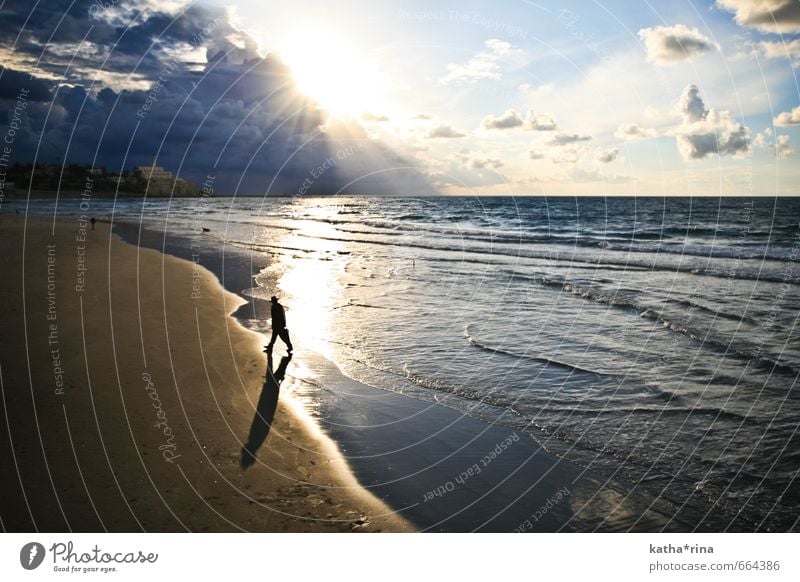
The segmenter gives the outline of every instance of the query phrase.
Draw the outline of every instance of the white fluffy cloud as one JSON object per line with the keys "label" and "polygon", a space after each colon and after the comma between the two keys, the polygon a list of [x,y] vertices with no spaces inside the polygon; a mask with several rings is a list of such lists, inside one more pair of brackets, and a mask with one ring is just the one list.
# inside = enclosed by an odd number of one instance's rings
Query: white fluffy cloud
{"label": "white fluffy cloud", "polygon": [[482,122],[482,127],[486,129],[512,129],[524,127],[524,129],[532,131],[555,131],[558,127],[553,117],[547,114],[538,114],[530,109],[524,121],[520,113],[513,109],[509,109],[499,116],[489,115],[484,118]]}
{"label": "white fluffy cloud", "polygon": [[772,59],[783,58],[789,58],[795,68],[800,68],[800,39],[795,39],[790,41],[762,41],[758,45],[765,57]]}
{"label": "white fluffy cloud", "polygon": [[461,188],[471,189],[509,183],[508,177],[497,171],[503,164],[501,160],[489,158],[477,158],[472,156],[468,150],[462,150],[454,155],[435,163],[436,169],[431,175],[431,179],[440,189]]}
{"label": "white fluffy cloud", "polygon": [[482,169],[486,168],[497,169],[503,166],[504,164],[501,160],[497,159],[489,158],[474,158],[469,160],[470,166],[475,169]]}
{"label": "white fluffy cloud", "polygon": [[699,29],[680,24],[675,26],[647,28],[640,30],[638,34],[645,44],[648,61],[658,65],[668,65],[692,58],[696,55],[714,50],[718,47],[711,39],[701,33]]}
{"label": "white fluffy cloud", "polygon": [[591,140],[591,136],[572,133],[571,134],[565,133],[556,133],[547,143],[549,146],[563,146],[585,141]]}
{"label": "white fluffy cloud", "polygon": [[784,159],[790,157],[795,153],[791,146],[790,139],[788,135],[783,134],[777,136],[774,146],[774,150],[776,155],[779,159]]}
{"label": "white fluffy cloud", "polygon": [[459,161],[466,166],[476,170],[489,169],[497,169],[503,166],[505,164],[502,160],[495,158],[487,158],[475,157],[471,155],[469,150],[465,149],[454,155],[453,158]]}
{"label": "white fluffy cloud", "polygon": [[448,124],[441,124],[429,130],[428,138],[461,138],[467,136],[464,132],[457,130]]}
{"label": "white fluffy cloud", "polygon": [[713,108],[708,109],[699,94],[698,88],[694,85],[690,85],[685,88],[678,104],[684,120],[675,132],[679,151],[684,160],[702,159],[712,154],[741,157],[749,153],[750,130],[733,119],[729,111],[720,111]]}
{"label": "white fluffy cloud", "polygon": [[520,127],[525,123],[521,116],[516,110],[509,109],[499,116],[487,115],[482,122],[482,126],[486,129],[511,129]]}
{"label": "white fluffy cloud", "polygon": [[684,90],[679,101],[679,109],[684,119],[684,123],[701,121],[707,116],[708,110],[699,94],[699,89],[694,85],[688,85]]}
{"label": "white fluffy cloud", "polygon": [[734,13],[734,18],[739,25],[758,29],[763,32],[774,33],[787,33],[800,32],[800,2],[796,0],[716,0],[717,6]]}
{"label": "white fluffy cloud", "polygon": [[800,106],[793,108],[790,112],[783,112],[773,119],[776,126],[785,126],[796,125],[800,124]]}
{"label": "white fluffy cloud", "polygon": [[774,135],[770,127],[759,133],[758,133],[753,141],[754,146],[762,148],[767,148],[772,149],[775,155],[779,159],[785,159],[793,156],[794,151],[791,145],[790,137],[784,134],[778,135]]}
{"label": "white fluffy cloud", "polygon": [[541,85],[532,85],[528,83],[519,84],[519,90],[528,97],[536,99],[545,97],[551,94],[555,87],[555,83],[549,83]]}
{"label": "white fluffy cloud", "polygon": [[529,110],[526,122],[526,128],[535,131],[553,131],[558,128],[554,118],[547,114],[536,114],[533,110]]}
{"label": "white fluffy cloud", "polygon": [[388,116],[382,115],[374,114],[370,112],[366,112],[361,116],[362,120],[369,122],[388,122],[389,120]]}
{"label": "white fluffy cloud", "polygon": [[589,150],[589,148],[575,145],[556,148],[550,153],[549,160],[555,164],[577,164],[581,159]]}
{"label": "white fluffy cloud", "polygon": [[630,141],[634,140],[647,139],[657,137],[657,131],[653,128],[644,128],[634,123],[628,123],[624,124],[621,124],[614,133],[615,137]]}
{"label": "white fluffy cloud", "polygon": [[485,42],[486,49],[480,52],[463,64],[453,63],[447,65],[447,74],[439,80],[442,84],[455,83],[472,83],[482,80],[499,80],[502,76],[500,64],[502,60],[513,56],[517,51],[507,42],[496,39],[490,39]]}
{"label": "white fluffy cloud", "polygon": [[615,147],[610,148],[598,150],[595,155],[595,160],[599,163],[605,164],[614,162],[619,159],[620,154],[620,150]]}

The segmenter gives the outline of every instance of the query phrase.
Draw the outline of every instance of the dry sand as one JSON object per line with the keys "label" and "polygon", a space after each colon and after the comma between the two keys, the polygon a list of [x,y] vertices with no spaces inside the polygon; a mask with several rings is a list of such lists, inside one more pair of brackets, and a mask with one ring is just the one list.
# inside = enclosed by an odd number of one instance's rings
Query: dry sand
{"label": "dry sand", "polygon": [[258,452],[256,463],[244,472],[239,466],[241,444],[247,437],[264,380],[266,357],[260,352],[265,338],[244,329],[230,315],[242,300],[223,289],[213,275],[193,263],[123,243],[99,222],[95,231],[76,220],[61,221],[5,216],[0,217],[1,264],[4,279],[0,317],[0,376],[2,380],[0,455],[3,480],[0,520],[5,531],[405,531],[412,527],[357,483],[332,441],[296,412],[288,396],[281,395],[268,439]]}

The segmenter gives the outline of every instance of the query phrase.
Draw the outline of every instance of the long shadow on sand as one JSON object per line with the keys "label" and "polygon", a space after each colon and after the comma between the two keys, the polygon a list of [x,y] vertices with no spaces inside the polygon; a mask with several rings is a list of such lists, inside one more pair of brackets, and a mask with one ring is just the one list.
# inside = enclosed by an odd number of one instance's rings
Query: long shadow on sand
{"label": "long shadow on sand", "polygon": [[255,456],[258,450],[263,444],[268,436],[278,403],[280,385],[284,379],[287,367],[291,359],[291,355],[282,357],[277,369],[273,369],[273,362],[272,353],[267,353],[268,362],[265,380],[257,406],[256,413],[252,422],[248,438],[241,451],[241,468],[246,469],[255,463]]}

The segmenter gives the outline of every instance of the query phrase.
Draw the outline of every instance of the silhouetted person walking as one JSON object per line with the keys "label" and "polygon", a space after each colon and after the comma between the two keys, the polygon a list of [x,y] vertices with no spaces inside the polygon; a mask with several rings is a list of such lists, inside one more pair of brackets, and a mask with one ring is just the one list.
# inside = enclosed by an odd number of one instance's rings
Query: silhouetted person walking
{"label": "silhouetted person walking", "polygon": [[93,232],[95,229],[96,219],[93,217],[92,216],[90,220],[91,224],[91,228]]}
{"label": "silhouetted person walking", "polygon": [[272,296],[271,301],[272,337],[265,351],[271,352],[277,337],[280,337],[286,345],[289,353],[291,354],[293,349],[286,324],[285,312],[283,307],[278,301],[277,297]]}

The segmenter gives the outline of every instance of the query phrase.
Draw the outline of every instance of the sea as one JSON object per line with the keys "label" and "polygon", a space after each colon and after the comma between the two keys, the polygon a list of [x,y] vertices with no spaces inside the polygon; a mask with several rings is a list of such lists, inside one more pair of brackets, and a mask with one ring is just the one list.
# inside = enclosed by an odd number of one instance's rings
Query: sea
{"label": "sea", "polygon": [[[91,200],[91,214],[98,219],[130,224],[254,257],[258,268],[236,293],[255,299],[280,295],[295,345],[330,358],[347,376],[373,387],[448,406],[475,418],[531,434],[547,451],[606,478],[620,480],[719,531],[797,531],[800,517],[800,327],[800,198],[568,197],[362,197],[264,197]],[[78,200],[15,201],[17,210],[65,217],[83,214]],[[267,334],[268,321],[244,315],[242,324]]]}

